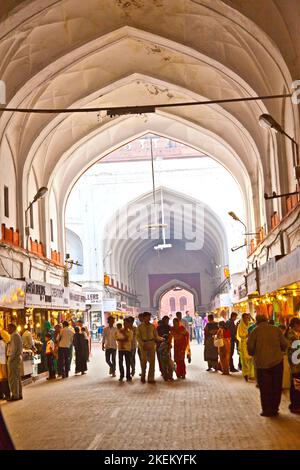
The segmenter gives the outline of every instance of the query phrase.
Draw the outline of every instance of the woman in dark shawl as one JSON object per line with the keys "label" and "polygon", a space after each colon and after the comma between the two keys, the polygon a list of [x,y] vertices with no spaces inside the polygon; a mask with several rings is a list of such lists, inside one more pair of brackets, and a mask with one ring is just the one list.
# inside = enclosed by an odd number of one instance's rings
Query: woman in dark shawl
{"label": "woman in dark shawl", "polygon": [[208,322],[204,330],[204,360],[208,363],[208,367],[207,371],[210,371],[213,367],[214,371],[218,371],[218,348],[214,344],[214,337],[217,333],[218,329],[218,324],[214,322],[214,317],[211,313],[208,317]]}
{"label": "woman in dark shawl", "polygon": [[75,374],[80,373],[83,375],[87,370],[86,351],[84,334],[80,333],[80,331],[79,327],[75,327],[75,333],[73,339],[73,343],[75,350]]}

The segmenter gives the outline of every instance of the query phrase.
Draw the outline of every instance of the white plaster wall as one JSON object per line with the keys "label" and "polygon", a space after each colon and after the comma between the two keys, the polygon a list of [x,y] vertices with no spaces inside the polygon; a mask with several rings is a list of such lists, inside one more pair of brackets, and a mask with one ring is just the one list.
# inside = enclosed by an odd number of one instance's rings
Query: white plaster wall
{"label": "white plaster wall", "polygon": [[[33,240],[37,240],[38,242],[40,241],[39,222],[39,207],[40,201],[37,201],[37,202],[33,204],[33,216],[34,228],[30,230],[30,235],[32,239]],[[32,202],[39,188],[37,182],[36,176],[33,169],[31,169],[30,174],[28,180],[28,200],[26,204],[27,207],[31,201]],[[28,226],[30,226],[30,211],[28,211]]]}
{"label": "white plaster wall", "polygon": [[[5,224],[8,228],[12,227],[16,230],[18,228],[16,218],[16,182],[14,165],[12,155],[6,140],[3,140],[3,144],[1,149],[0,160],[0,222]],[[7,186],[9,189],[9,216],[8,218],[4,216],[4,186]]]}
{"label": "white plaster wall", "polygon": [[[50,245],[52,250],[58,250],[58,223],[57,210],[56,197],[54,192],[53,189],[50,193],[49,200],[49,235]],[[53,223],[53,241],[51,241],[50,223],[50,219],[52,219]]]}

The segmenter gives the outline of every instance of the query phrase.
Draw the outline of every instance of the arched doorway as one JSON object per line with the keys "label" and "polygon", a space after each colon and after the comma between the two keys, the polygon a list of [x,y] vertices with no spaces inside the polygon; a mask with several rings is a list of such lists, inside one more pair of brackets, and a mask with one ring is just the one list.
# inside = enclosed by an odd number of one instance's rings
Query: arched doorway
{"label": "arched doorway", "polygon": [[159,313],[161,318],[165,315],[169,315],[172,319],[175,315],[175,312],[180,311],[184,314],[187,310],[194,317],[195,305],[195,299],[193,293],[186,289],[180,286],[176,286],[163,293],[160,298]]}
{"label": "arched doorway", "polygon": [[157,288],[153,295],[153,301],[154,309],[158,314],[160,318],[165,315],[171,315],[172,319],[175,315],[176,311],[181,311],[184,315],[187,310],[193,317],[197,306],[199,306],[200,293],[196,286],[193,286],[182,280],[178,277],[178,278],[175,277],[164,283]]}

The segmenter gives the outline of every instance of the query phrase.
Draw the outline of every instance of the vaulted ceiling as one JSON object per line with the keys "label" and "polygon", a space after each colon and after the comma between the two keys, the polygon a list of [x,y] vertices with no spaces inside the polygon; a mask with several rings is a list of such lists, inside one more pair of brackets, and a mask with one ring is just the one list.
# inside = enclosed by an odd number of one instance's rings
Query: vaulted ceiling
{"label": "vaulted ceiling", "polygon": [[[289,0],[283,9],[279,1],[161,0],[45,0],[28,0],[24,2],[5,2],[0,11],[3,19],[0,31],[0,76],[7,84],[7,106],[23,108],[80,108],[165,103],[260,96],[288,92],[298,71],[299,62],[295,43],[291,49],[300,9],[298,1]],[[3,113],[0,119],[1,152],[7,152],[7,143],[15,166],[18,186],[21,190],[22,203],[19,208],[19,226],[22,227],[23,209],[28,203],[28,182],[33,172],[38,186],[47,185],[56,195],[59,220],[63,220],[66,199],[75,181],[89,166],[115,148],[144,133],[153,132],[191,145],[218,160],[234,175],[243,192],[247,207],[247,221],[250,231],[265,223],[272,206],[265,207],[263,193],[273,190],[285,190],[294,187],[289,149],[283,148],[281,140],[258,126],[258,116],[266,111],[284,125],[289,134],[298,136],[298,109],[288,100],[259,100],[255,102],[160,109],[147,116],[122,116],[111,119],[100,113],[31,114]],[[278,160],[277,149],[287,158]]]}

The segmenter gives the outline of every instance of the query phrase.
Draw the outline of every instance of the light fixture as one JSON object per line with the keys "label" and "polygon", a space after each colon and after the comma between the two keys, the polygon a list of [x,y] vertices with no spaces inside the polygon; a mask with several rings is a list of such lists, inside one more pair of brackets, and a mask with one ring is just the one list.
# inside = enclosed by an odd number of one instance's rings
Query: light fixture
{"label": "light fixture", "polygon": [[148,229],[153,230],[161,228],[166,228],[169,226],[166,224],[149,224],[144,227],[146,229]]}
{"label": "light fixture", "polygon": [[165,244],[161,244],[154,246],[155,251],[156,250],[162,250],[168,248],[172,248],[172,244],[167,244],[163,243]]}
{"label": "light fixture", "polygon": [[248,245],[247,244],[246,241],[243,245],[236,247],[232,247],[231,250],[233,252],[238,250]]}
{"label": "light fixture", "polygon": [[287,137],[292,143],[293,161],[294,166],[295,170],[295,175],[296,179],[299,179],[299,175],[300,169],[298,165],[299,165],[299,148],[298,144],[294,138],[292,138],[272,116],[268,114],[263,114],[259,116],[259,123],[261,127],[273,130],[276,132],[280,133]]}
{"label": "light fixture", "polygon": [[275,132],[283,133],[283,130],[279,123],[270,115],[268,114],[262,114],[259,118],[259,123],[261,127],[270,129],[275,130]]}
{"label": "light fixture", "polygon": [[42,198],[45,196],[48,190],[48,188],[46,187],[40,187],[38,191],[34,197],[33,201],[31,202],[33,203]]}
{"label": "light fixture", "polygon": [[246,231],[247,231],[247,228],[244,222],[242,222],[238,216],[232,211],[228,212],[228,216],[229,214],[231,218],[232,217],[235,220],[239,222],[244,226]]}
{"label": "light fixture", "polygon": [[[29,244],[30,228],[28,225],[28,212],[36,201],[37,201],[45,196],[49,188],[45,187],[40,187],[34,197],[32,202],[30,202],[30,203],[25,211],[25,225],[26,245],[26,250],[28,254],[29,248]],[[31,277],[31,273],[32,265],[31,258],[29,255],[29,272],[28,276],[30,280]]]}

